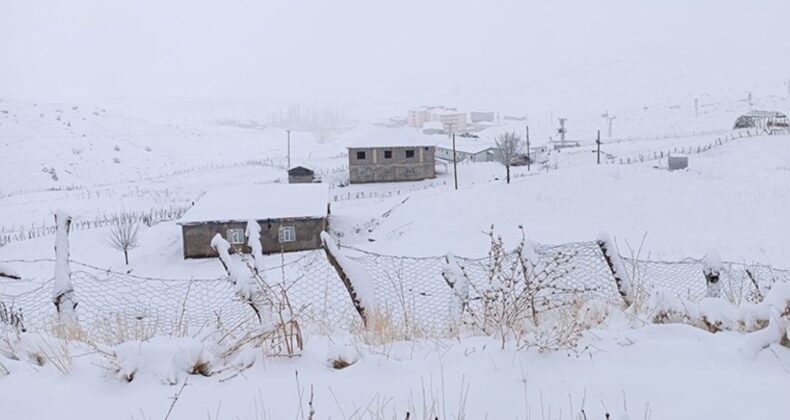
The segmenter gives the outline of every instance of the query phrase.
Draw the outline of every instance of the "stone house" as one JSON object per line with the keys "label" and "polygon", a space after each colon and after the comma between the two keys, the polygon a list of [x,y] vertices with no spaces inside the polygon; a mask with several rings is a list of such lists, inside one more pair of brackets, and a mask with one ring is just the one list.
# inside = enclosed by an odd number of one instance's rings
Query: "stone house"
{"label": "stone house", "polygon": [[440,140],[437,136],[429,136],[416,129],[410,128],[402,128],[398,129],[377,127],[369,127],[355,130],[342,139],[348,147],[349,182],[353,184],[381,182],[416,181],[436,178],[435,143]]}
{"label": "stone house", "polygon": [[314,171],[310,169],[303,166],[296,166],[289,169],[288,172],[288,184],[309,183],[313,183],[315,180],[315,175]]}
{"label": "stone house", "polygon": [[183,258],[196,258],[217,257],[216,253],[210,244],[213,237],[218,233],[229,242],[235,252],[250,252],[247,242],[246,229],[248,221],[253,220],[261,227],[261,242],[264,253],[275,253],[317,249],[321,247],[320,233],[327,228],[329,211],[328,188],[325,184],[268,184],[264,185],[236,186],[208,190],[177,222],[182,227]]}

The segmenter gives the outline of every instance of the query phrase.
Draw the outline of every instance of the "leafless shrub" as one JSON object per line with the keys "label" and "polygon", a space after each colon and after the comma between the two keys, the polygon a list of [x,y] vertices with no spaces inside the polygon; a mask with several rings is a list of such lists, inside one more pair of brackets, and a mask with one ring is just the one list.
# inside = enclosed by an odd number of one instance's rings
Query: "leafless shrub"
{"label": "leafless shrub", "polygon": [[522,147],[521,137],[514,132],[506,132],[496,137],[495,142],[496,145],[495,158],[499,163],[505,166],[507,183],[509,184],[511,178],[510,173],[512,165],[520,153],[521,153]]}
{"label": "leafless shrub", "polygon": [[0,323],[4,324],[10,327],[18,334],[26,331],[24,324],[24,315],[20,309],[15,309],[13,306],[9,308],[5,303],[0,301]]}
{"label": "leafless shrub", "polygon": [[107,240],[112,247],[124,253],[125,263],[126,265],[130,264],[128,255],[129,251],[139,246],[139,242],[142,226],[140,220],[136,217],[126,214],[119,214],[112,219],[110,225],[110,232]]}
{"label": "leafless shrub", "polygon": [[503,349],[509,340],[513,339],[519,342],[530,329],[540,328],[541,314],[572,304],[583,296],[589,289],[571,287],[564,285],[563,279],[576,268],[569,263],[574,256],[573,252],[559,252],[544,262],[539,262],[521,227],[522,238],[514,251],[507,251],[501,237],[495,234],[492,225],[489,235],[491,243],[489,252],[485,284],[479,285],[473,283],[469,284],[479,297],[479,304],[476,309],[471,305],[467,306],[467,314],[473,327],[487,335],[495,335],[500,339]]}

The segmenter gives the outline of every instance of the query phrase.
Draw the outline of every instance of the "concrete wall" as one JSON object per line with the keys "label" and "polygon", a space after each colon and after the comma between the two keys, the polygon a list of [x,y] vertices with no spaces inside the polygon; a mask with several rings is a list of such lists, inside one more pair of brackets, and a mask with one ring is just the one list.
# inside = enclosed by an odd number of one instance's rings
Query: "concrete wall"
{"label": "concrete wall", "polygon": [[[326,228],[326,219],[277,219],[275,220],[258,220],[261,227],[261,240],[264,253],[275,253],[317,249],[321,247],[320,233]],[[228,229],[239,228],[246,231],[246,222],[205,222],[207,223],[182,225],[182,237],[184,258],[197,258],[216,257],[217,254],[210,245],[212,238],[218,233],[229,242]],[[279,243],[279,226],[295,226],[296,241]],[[235,252],[242,252],[249,253],[250,249],[246,244],[247,239],[245,237],[245,245],[233,245]]]}
{"label": "concrete wall", "polygon": [[[400,181],[414,181],[435,178],[435,147],[409,147],[361,148],[349,148],[349,183],[395,182]],[[414,150],[414,156],[410,158],[406,157],[406,150]],[[365,159],[358,159],[356,152],[365,152]],[[386,157],[386,151],[391,151],[391,158]]]}

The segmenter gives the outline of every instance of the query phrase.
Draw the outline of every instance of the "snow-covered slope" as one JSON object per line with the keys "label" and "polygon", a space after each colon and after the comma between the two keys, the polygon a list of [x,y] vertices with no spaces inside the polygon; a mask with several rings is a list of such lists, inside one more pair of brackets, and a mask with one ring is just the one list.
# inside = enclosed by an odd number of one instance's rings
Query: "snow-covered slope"
{"label": "snow-covered slope", "polygon": [[599,231],[605,231],[636,248],[646,234],[646,249],[656,258],[701,257],[709,247],[718,249],[725,259],[770,262],[787,265],[790,244],[785,237],[789,234],[786,214],[790,206],[790,136],[774,136],[740,139],[705,153],[692,155],[689,170],[672,172],[652,167],[655,163],[628,165],[593,165],[594,157],[590,156],[587,164],[516,179],[509,186],[502,181],[465,187],[464,166],[459,169],[460,189],[418,192],[395,210],[370,234],[371,242],[366,247],[390,253],[441,255],[449,251],[462,255],[479,256],[487,252],[488,243],[485,234],[492,225],[507,238],[516,238],[518,225],[523,225],[534,240],[549,243],[593,240]]}

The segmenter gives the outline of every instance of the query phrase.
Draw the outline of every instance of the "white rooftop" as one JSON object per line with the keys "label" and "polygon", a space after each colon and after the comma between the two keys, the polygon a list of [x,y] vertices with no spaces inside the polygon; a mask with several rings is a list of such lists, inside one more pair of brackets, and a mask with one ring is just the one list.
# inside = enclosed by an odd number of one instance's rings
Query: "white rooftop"
{"label": "white rooftop", "polygon": [[[480,139],[456,136],[456,150],[467,153],[472,153],[472,154],[481,152],[491,148],[495,148],[497,144]],[[445,149],[452,149],[453,146],[451,138],[446,137],[436,146]]]}
{"label": "white rooftop", "polygon": [[408,127],[396,128],[392,128],[373,126],[364,126],[352,130],[342,135],[339,140],[349,148],[384,147],[432,146],[435,146],[438,140],[434,137],[423,133],[420,129]]}
{"label": "white rooftop", "polygon": [[292,218],[323,218],[327,216],[328,196],[328,186],[324,184],[256,184],[258,185],[231,186],[212,189],[207,191],[181,218],[178,223],[184,225],[205,222],[227,222],[232,221],[245,222],[251,219],[258,220]]}

